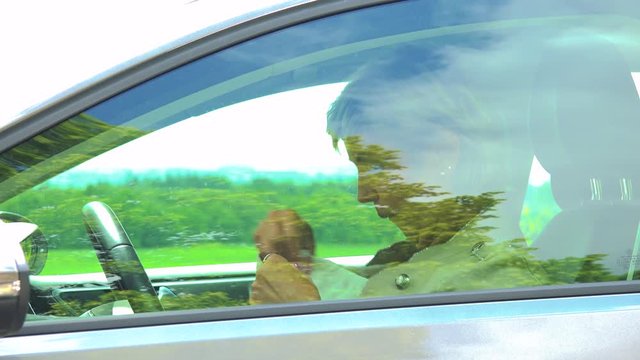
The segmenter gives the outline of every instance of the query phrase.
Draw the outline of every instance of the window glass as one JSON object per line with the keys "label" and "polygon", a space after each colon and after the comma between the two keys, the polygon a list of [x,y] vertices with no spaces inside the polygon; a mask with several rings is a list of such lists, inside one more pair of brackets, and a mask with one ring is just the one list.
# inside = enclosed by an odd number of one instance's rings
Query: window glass
{"label": "window glass", "polygon": [[437,293],[637,279],[636,263],[640,246],[640,206],[632,188],[639,180],[635,130],[640,116],[640,101],[635,81],[640,73],[639,7],[629,0],[594,6],[512,0],[467,6],[453,2],[411,1],[356,11],[281,30],[192,62],[86,110],[0,155],[0,216],[7,221],[33,221],[41,231],[31,242],[34,318],[93,316],[166,310]]}

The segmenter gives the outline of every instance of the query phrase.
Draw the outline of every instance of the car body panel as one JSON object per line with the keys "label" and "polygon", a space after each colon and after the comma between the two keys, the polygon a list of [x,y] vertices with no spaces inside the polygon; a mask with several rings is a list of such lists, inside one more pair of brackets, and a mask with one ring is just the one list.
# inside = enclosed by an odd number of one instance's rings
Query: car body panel
{"label": "car body panel", "polygon": [[639,295],[630,294],[465,304],[342,312],[196,323],[28,336],[0,339],[0,347],[4,354],[16,359],[79,359],[123,356],[144,359],[170,359],[188,354],[193,357],[210,356],[223,359],[253,358],[280,359],[368,358],[401,360],[423,358],[497,359],[518,358],[529,359],[552,358],[635,358],[634,341],[640,334],[640,329],[635,325],[640,318]]}

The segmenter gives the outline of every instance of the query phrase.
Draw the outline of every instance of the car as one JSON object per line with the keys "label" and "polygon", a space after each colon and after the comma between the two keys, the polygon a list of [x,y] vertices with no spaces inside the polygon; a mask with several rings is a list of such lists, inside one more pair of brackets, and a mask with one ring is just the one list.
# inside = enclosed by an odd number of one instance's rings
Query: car
{"label": "car", "polygon": [[422,358],[636,358],[640,301],[639,294],[640,202],[633,189],[640,179],[640,41],[640,5],[630,0],[604,2],[507,1],[327,1],[289,1],[206,28],[118,67],[22,114],[0,129],[0,270],[0,355],[13,359],[151,358],[310,359],[341,358],[409,359]]}

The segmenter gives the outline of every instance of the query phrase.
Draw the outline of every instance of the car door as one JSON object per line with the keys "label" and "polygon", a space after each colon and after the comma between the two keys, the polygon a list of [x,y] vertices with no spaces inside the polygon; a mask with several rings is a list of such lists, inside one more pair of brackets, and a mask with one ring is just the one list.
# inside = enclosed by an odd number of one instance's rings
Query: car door
{"label": "car door", "polygon": [[193,357],[248,358],[528,358],[599,357],[634,358],[635,320],[640,316],[637,291],[640,208],[632,189],[639,178],[636,133],[640,104],[636,81],[640,72],[639,6],[628,0],[602,4],[512,1],[499,2],[370,1],[304,3],[200,34],[33,112],[0,133],[0,218],[5,222],[32,222],[40,229],[29,240],[30,312],[21,331],[0,340],[0,354],[18,359],[155,358]]}

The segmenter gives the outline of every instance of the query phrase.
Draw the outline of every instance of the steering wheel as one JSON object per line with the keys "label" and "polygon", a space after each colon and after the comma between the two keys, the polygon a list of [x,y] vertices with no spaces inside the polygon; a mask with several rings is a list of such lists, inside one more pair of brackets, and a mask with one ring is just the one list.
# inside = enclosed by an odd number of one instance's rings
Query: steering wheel
{"label": "steering wheel", "polygon": [[128,300],[134,312],[162,311],[163,308],[151,283],[128,236],[121,223],[111,208],[103,202],[95,201],[85,205],[82,210],[84,223],[110,287],[116,291],[116,297]]}

